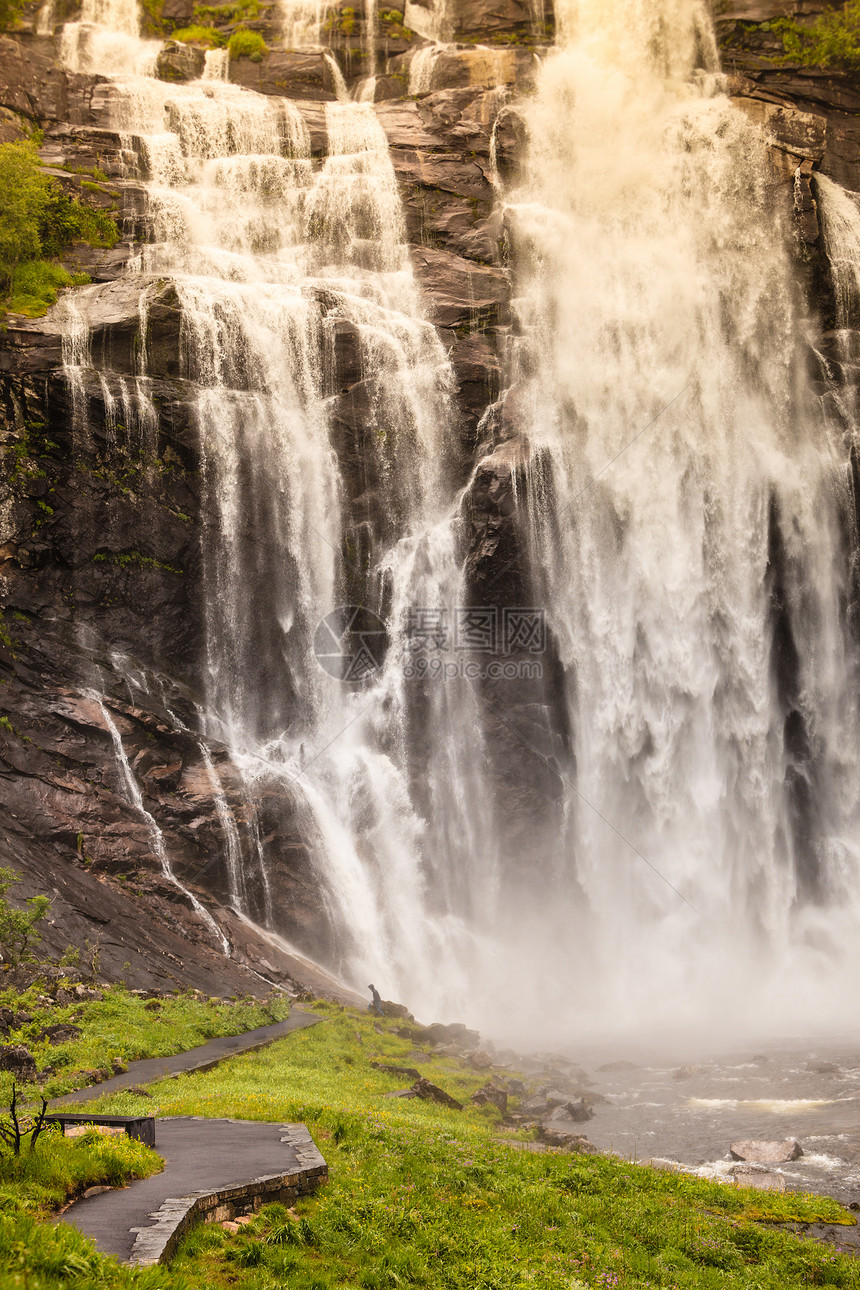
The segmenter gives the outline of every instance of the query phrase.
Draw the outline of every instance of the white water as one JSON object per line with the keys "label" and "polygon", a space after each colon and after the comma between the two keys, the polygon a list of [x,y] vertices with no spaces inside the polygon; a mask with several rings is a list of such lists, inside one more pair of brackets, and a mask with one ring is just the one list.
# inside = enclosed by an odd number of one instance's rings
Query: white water
{"label": "white water", "polygon": [[[803,380],[803,342],[786,238],[767,194],[767,159],[760,134],[717,91],[713,44],[703,6],[688,0],[570,0],[560,8],[562,46],[542,71],[538,95],[524,108],[531,139],[527,179],[506,201],[520,267],[518,308],[524,335],[513,375],[531,452],[527,482],[530,543],[538,590],[566,673],[565,711],[573,733],[561,880],[551,907],[534,908],[543,933],[531,955],[534,971],[551,979],[563,958],[575,980],[566,991],[616,1025],[706,1025],[827,1024],[848,1002],[840,983],[855,962],[858,888],[858,733],[855,670],[841,621],[847,566],[840,527],[847,504],[843,471]],[[771,591],[775,533],[784,569],[780,598],[798,660],[776,677]],[[804,840],[793,825],[784,786],[787,771],[809,783],[817,814]],[[805,731],[809,756],[797,752],[798,730]]]}
{"label": "white water", "polygon": [[120,732],[108,709],[98,694],[93,693],[89,696],[98,704],[104,723],[113,743],[117,763],[128,800],[146,824],[151,836],[153,850],[159,860],[163,875],[177,890],[187,897],[196,913],[213,934],[225,956],[230,956],[230,944],[211,915],[194,895],[174,874],[169,858],[162,831],[155,819],[144,803],[140,788],[125,751]]}
{"label": "white water", "polygon": [[849,193],[824,175],[816,175],[816,186],[823,233],[833,278],[837,326],[843,328],[857,325],[860,320],[860,198],[855,194]]}
{"label": "white water", "polygon": [[[207,733],[226,741],[251,793],[274,793],[311,846],[336,943],[330,965],[361,986],[369,979],[425,1017],[458,1015],[503,1033],[568,1036],[590,1027],[825,1025],[847,1005],[839,984],[854,970],[858,844],[856,683],[841,626],[843,474],[801,375],[802,338],[785,237],[769,202],[763,139],[718,91],[714,44],[704,7],[695,0],[568,0],[559,7],[560,43],[526,109],[532,142],[523,185],[504,200],[517,265],[520,332],[510,375],[531,452],[521,502],[535,574],[534,603],[545,606],[565,679],[558,705],[573,734],[555,833],[512,834],[491,791],[478,697],[467,685],[428,684],[419,695],[402,674],[409,609],[463,604],[456,500],[448,479],[451,370],[411,277],[399,196],[384,136],[370,104],[327,104],[328,157],[314,163],[300,108],[231,87],[213,62],[200,83],[169,87],[148,76],[155,60],[127,0],[112,0],[64,29],[68,65],[112,74],[111,125],[123,132],[146,180],[155,234],[137,262],[143,313],[157,282],[170,277],[179,295],[203,461],[207,626]],[[327,612],[352,597],[388,613],[394,643],[375,681],[353,692],[322,672],[312,655],[313,630]],[[361,454],[383,530],[348,532],[331,353],[344,326],[356,335],[364,384]],[[795,643],[798,662],[774,679],[770,556],[782,551],[782,624]],[[782,787],[788,770],[810,782],[818,813],[801,838]],[[321,11],[295,8],[289,40],[318,40]],[[67,367],[74,381],[90,359],[78,324]],[[524,783],[535,751],[516,706],[505,717],[521,732]]]}

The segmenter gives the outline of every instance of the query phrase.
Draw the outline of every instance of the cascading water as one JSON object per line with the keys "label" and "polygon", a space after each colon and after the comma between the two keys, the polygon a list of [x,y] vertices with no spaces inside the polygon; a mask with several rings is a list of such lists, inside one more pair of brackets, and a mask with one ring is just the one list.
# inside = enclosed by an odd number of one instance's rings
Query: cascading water
{"label": "cascading water", "polygon": [[526,914],[536,973],[548,977],[567,961],[582,1005],[624,1026],[641,1017],[684,1023],[818,1016],[834,965],[851,960],[857,914],[858,824],[856,672],[844,627],[846,479],[804,379],[803,345],[785,237],[768,199],[765,142],[715,85],[716,56],[704,6],[693,0],[571,0],[560,8],[561,48],[542,70],[537,97],[523,108],[531,141],[523,184],[506,198],[507,219],[517,253],[521,331],[513,372],[522,432],[531,447],[526,473],[528,541],[536,587],[568,681],[564,705],[572,736],[561,882],[550,908],[539,894]]}
{"label": "cascading water", "polygon": [[[719,91],[712,29],[700,0],[569,0],[559,7],[560,40],[525,111],[531,142],[521,185],[503,198],[518,280],[519,332],[510,361],[525,477],[518,494],[536,604],[543,605],[561,669],[555,714],[571,737],[559,780],[559,828],[526,857],[511,854],[487,765],[482,694],[466,684],[411,686],[404,674],[411,610],[467,605],[459,499],[448,476],[451,368],[411,277],[398,192],[383,133],[370,104],[327,104],[328,156],[316,163],[300,110],[229,85],[222,60],[192,85],[164,85],[149,76],[157,51],[138,39],[136,9],[128,0],[96,0],[62,36],[69,65],[113,74],[109,116],[146,183],[154,237],[129,270],[140,284],[141,315],[165,278],[175,284],[202,456],[207,647],[205,734],[225,742],[250,794],[283,800],[311,846],[334,937],[329,962],[358,984],[371,979],[427,1017],[467,1009],[468,1018],[507,1034],[718,1016],[780,1000],[820,1017],[820,992],[849,962],[858,864],[855,673],[841,623],[845,481],[796,359],[803,342],[784,239],[768,202],[764,141]],[[323,672],[312,653],[315,628],[337,604],[356,599],[387,616],[392,641],[379,675],[354,690]],[[372,496],[365,521],[350,512],[343,480],[350,451],[358,453]],[[73,393],[88,363],[85,290],[66,346]],[[330,359],[343,335],[356,339],[359,383],[341,397]],[[289,40],[317,39],[320,11],[296,6]],[[528,759],[548,763],[513,713],[503,716]],[[145,365],[126,397],[145,395]],[[252,812],[263,867],[267,848]],[[119,396],[106,375],[106,407]]]}
{"label": "cascading water", "polygon": [[228,956],[230,952],[229,943],[212,917],[201,903],[176,876],[172,868],[162,832],[155,819],[145,806],[139,785],[127,757],[120,732],[113,718],[99,695],[94,693],[90,696],[97,704],[114,747],[117,762],[128,801],[144,821],[150,833],[153,849],[159,861],[163,875],[178,891],[188,899],[196,913],[209,930],[222,952]]}
{"label": "cascading water", "polygon": [[[399,195],[383,132],[369,104],[327,104],[328,155],[320,165],[312,161],[304,118],[290,103],[250,94],[211,74],[191,85],[170,86],[152,78],[131,50],[108,95],[110,121],[146,182],[153,237],[130,267],[145,318],[152,292],[169,277],[182,312],[186,366],[200,438],[204,490],[207,647],[206,733],[226,741],[251,793],[279,791],[311,840],[344,971],[396,982],[409,994],[432,998],[434,964],[443,951],[453,956],[456,925],[447,908],[428,918],[424,821],[410,800],[409,707],[395,661],[369,692],[354,693],[321,670],[312,651],[314,627],[342,600],[345,583],[359,581],[366,597],[394,604],[398,623],[405,623],[407,606],[455,596],[459,578],[445,475],[451,370],[434,328],[424,320],[407,253]],[[382,532],[361,553],[361,572],[340,557],[346,534],[341,473],[332,442],[335,391],[327,357],[344,327],[357,340],[366,426],[365,463],[379,479]],[[453,855],[464,867],[480,816],[480,792],[468,803],[473,757],[445,752],[437,739],[426,781],[446,819]],[[70,381],[81,383],[90,360],[84,318],[95,289],[76,296],[67,367]],[[234,840],[224,820],[231,897],[241,904]],[[86,46],[93,61],[107,36],[93,21]],[[108,414],[115,398],[108,375],[101,374]],[[134,24],[126,11],[115,27],[125,35]]]}

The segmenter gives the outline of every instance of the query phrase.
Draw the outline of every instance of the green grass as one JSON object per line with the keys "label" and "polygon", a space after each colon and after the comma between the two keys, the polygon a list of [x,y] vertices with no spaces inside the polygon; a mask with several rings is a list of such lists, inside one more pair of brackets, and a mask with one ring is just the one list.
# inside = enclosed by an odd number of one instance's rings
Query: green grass
{"label": "green grass", "polygon": [[131,1179],[147,1177],[162,1167],[161,1157],[142,1144],[125,1136],[108,1138],[93,1132],[71,1140],[54,1131],[43,1132],[32,1155],[25,1144],[21,1157],[0,1156],[0,1285],[3,1289],[42,1290],[46,1287],[135,1286],[184,1290],[184,1282],[160,1271],[136,1275],[98,1254],[91,1242],[67,1224],[54,1228],[41,1220],[91,1186],[124,1187]]}
{"label": "green grass", "polygon": [[223,24],[256,19],[260,12],[260,5],[259,0],[228,0],[224,4],[195,4],[193,11],[194,20],[204,24],[208,22]]}
{"label": "green grass", "polygon": [[20,265],[13,271],[8,295],[3,303],[9,311],[29,317],[42,316],[50,306],[55,303],[60,290],[66,287],[86,284],[91,281],[86,273],[70,273],[57,261],[33,260]]}
{"label": "green grass", "polygon": [[198,44],[211,48],[222,47],[225,43],[224,38],[215,28],[196,25],[177,29],[172,34],[172,39],[185,43]]}
{"label": "green grass", "polygon": [[[33,1021],[12,1032],[6,1042],[24,1044],[31,1050],[39,1070],[51,1065],[57,1072],[43,1083],[46,1095],[51,1098],[85,1085],[78,1073],[92,1069],[111,1075],[115,1058],[125,1065],[136,1059],[171,1055],[201,1045],[211,1038],[238,1034],[290,1015],[287,1001],[280,996],[272,1002],[208,1000],[191,994],[176,994],[147,1007],[147,1002],[118,986],[104,989],[104,1000],[79,1002],[62,1007],[49,1007],[38,1004],[39,986],[23,994],[0,990],[0,1005],[33,1015]],[[81,1038],[53,1047],[47,1040],[37,1041],[36,1036],[47,1026],[70,1022],[81,1029]],[[0,1105],[8,1103],[9,1076],[0,1075]],[[143,1099],[137,1098],[136,1106],[139,1110]]]}
{"label": "green grass", "polygon": [[66,195],[54,179],[42,173],[35,139],[24,143],[0,143],[0,189],[4,194],[4,202],[0,206],[0,316],[5,308],[32,317],[45,313],[62,288],[89,282],[87,275],[69,273],[60,262],[63,252],[75,242],[85,242],[97,247],[113,247],[118,239],[118,228],[110,216]]}
{"label": "green grass", "polygon": [[77,1138],[65,1138],[55,1130],[44,1130],[33,1153],[26,1144],[19,1157],[0,1155],[0,1214],[44,1218],[89,1187],[98,1185],[120,1187],[131,1177],[146,1178],[162,1168],[161,1158],[141,1143],[126,1136],[107,1137],[95,1132],[89,1132]]}
{"label": "green grass", "polygon": [[[192,1285],[307,1290],[391,1290],[410,1286],[449,1290],[579,1290],[583,1287],[664,1287],[668,1290],[778,1290],[816,1285],[860,1288],[860,1264],[773,1226],[790,1220],[852,1222],[844,1210],[827,1197],[766,1194],[642,1168],[614,1158],[530,1153],[501,1143],[498,1111],[468,1106],[468,1097],[487,1076],[437,1055],[420,1070],[467,1103],[463,1112],[383,1096],[406,1081],[371,1069],[370,1060],[406,1061],[414,1042],[394,1036],[392,1022],[379,1034],[369,1016],[330,1005],[314,1005],[328,1020],[256,1054],[237,1058],[211,1072],[153,1085],[153,1112],[307,1122],[330,1165],[331,1181],[315,1196],[299,1203],[296,1215],[271,1205],[234,1238],[218,1227],[201,1228],[184,1240],[170,1273]],[[140,1107],[124,1093],[105,1101],[99,1109],[130,1113]]]}
{"label": "green grass", "polygon": [[228,48],[231,60],[246,57],[255,62],[260,62],[267,51],[267,47],[264,38],[258,33],[240,27],[229,37]]}

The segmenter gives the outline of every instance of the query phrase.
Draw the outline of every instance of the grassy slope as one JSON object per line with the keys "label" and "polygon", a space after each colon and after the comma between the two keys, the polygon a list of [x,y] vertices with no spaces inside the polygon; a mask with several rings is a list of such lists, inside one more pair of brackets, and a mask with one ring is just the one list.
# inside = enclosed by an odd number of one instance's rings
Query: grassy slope
{"label": "grassy slope", "polygon": [[[238,1058],[212,1072],[155,1085],[147,1108],[160,1113],[306,1121],[331,1165],[331,1182],[319,1195],[301,1203],[297,1218],[272,1205],[234,1238],[218,1227],[201,1228],[186,1240],[170,1270],[156,1274],[164,1286],[290,1287],[294,1290],[389,1290],[406,1285],[452,1290],[578,1290],[582,1287],[703,1287],[760,1290],[817,1285],[860,1287],[860,1263],[754,1220],[852,1220],[828,1198],[768,1195],[653,1171],[610,1158],[527,1153],[498,1142],[498,1114],[489,1108],[450,1111],[422,1102],[385,1099],[399,1080],[371,1069],[370,1060],[404,1061],[413,1044],[394,1036],[392,1023],[379,1035],[368,1016],[322,1004],[327,1023],[296,1034],[261,1053]],[[461,1098],[487,1078],[444,1058],[420,1069]],[[140,1111],[141,1101],[125,1093],[101,1104],[118,1112]],[[129,1274],[118,1272],[95,1284],[124,1285]],[[45,1287],[69,1282],[45,1279]]]}
{"label": "grassy slope", "polygon": [[[44,1082],[45,1095],[50,1098],[86,1085],[90,1081],[78,1077],[79,1072],[96,1069],[109,1076],[114,1058],[125,1064],[140,1058],[167,1056],[190,1049],[216,1037],[238,1034],[289,1016],[289,1003],[280,995],[272,1001],[208,999],[191,993],[148,1002],[119,986],[104,988],[104,1000],[79,1002],[61,1008],[42,1002],[38,986],[23,993],[0,990],[0,1006],[32,1015],[33,1021],[12,1031],[4,1042],[28,1046],[40,1070],[53,1066],[57,1073]],[[36,1041],[36,1036],[48,1026],[71,1022],[83,1032],[79,1039],[53,1047],[48,1040]],[[0,1073],[0,1105],[7,1105],[10,1079]]]}

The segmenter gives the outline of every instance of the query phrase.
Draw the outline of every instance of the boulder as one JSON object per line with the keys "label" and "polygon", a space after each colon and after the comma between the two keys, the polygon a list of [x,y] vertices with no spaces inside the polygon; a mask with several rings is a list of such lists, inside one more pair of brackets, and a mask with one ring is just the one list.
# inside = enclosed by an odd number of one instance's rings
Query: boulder
{"label": "boulder", "polygon": [[395,1065],[389,1065],[371,1061],[370,1065],[372,1068],[388,1074],[409,1078],[413,1080],[417,1080],[421,1079],[420,1072],[414,1068]]}
{"label": "boulder", "polygon": [[27,1083],[35,1081],[37,1073],[36,1063],[29,1049],[23,1045],[8,1045],[0,1048],[0,1070],[9,1073],[18,1080]]}
{"label": "boulder", "polygon": [[493,1059],[489,1054],[481,1050],[477,1050],[469,1055],[468,1060],[469,1065],[478,1070],[489,1069],[493,1064]]}
{"label": "boulder", "polygon": [[455,1043],[464,1048],[469,1049],[476,1048],[481,1038],[477,1031],[470,1030],[461,1023],[454,1023],[446,1025],[441,1023],[433,1023],[419,1032],[422,1039],[426,1042],[433,1044]]}
{"label": "boulder", "polygon": [[205,51],[199,46],[190,45],[179,41],[168,41],[161,50],[156,61],[156,76],[163,81],[179,83],[197,79],[202,75],[205,63]]}
{"label": "boulder", "polygon": [[503,1113],[507,1114],[507,1106],[508,1096],[506,1092],[490,1083],[487,1083],[473,1095],[470,1100],[475,1106],[493,1105]]}
{"label": "boulder", "polygon": [[45,1027],[36,1037],[37,1042],[47,1040],[53,1046],[73,1041],[81,1036],[82,1032],[80,1028],[72,1024],[59,1024]]}
{"label": "boulder", "polygon": [[388,1017],[392,1017],[412,1021],[414,1020],[413,1016],[404,1005],[391,1001],[383,1001],[381,1005],[383,1014]]}
{"label": "boulder", "polygon": [[798,1141],[792,1137],[779,1142],[752,1140],[731,1143],[730,1155],[733,1159],[750,1163],[767,1164],[786,1163],[802,1157],[804,1153]]}
{"label": "boulder", "polygon": [[596,1154],[598,1149],[584,1136],[557,1124],[550,1125],[546,1124],[541,1126],[539,1133],[540,1140],[547,1145],[563,1149],[574,1153],[591,1154]]}
{"label": "boulder", "polygon": [[635,1063],[623,1059],[603,1064],[598,1068],[600,1072],[611,1073],[617,1073],[633,1071],[640,1069]]}
{"label": "boulder", "polygon": [[412,1086],[411,1092],[420,1099],[429,1101],[455,1109],[462,1110],[464,1105],[442,1089],[423,1077],[419,1077]]}
{"label": "boulder", "polygon": [[521,1110],[526,1113],[539,1116],[544,1114],[549,1111],[550,1107],[546,1098],[540,1095],[536,1095],[525,1100],[521,1104]]}
{"label": "boulder", "polygon": [[746,1165],[741,1165],[731,1169],[729,1173],[737,1186],[752,1188],[758,1190],[772,1192],[786,1192],[786,1178],[781,1174]]}
{"label": "boulder", "polygon": [[555,1126],[557,1122],[568,1123],[579,1123],[586,1122],[594,1117],[594,1112],[583,1097],[576,1101],[570,1101],[558,1104],[552,1109],[546,1119],[541,1122],[545,1125],[549,1121]]}
{"label": "boulder", "polygon": [[807,1070],[813,1073],[821,1075],[840,1075],[840,1068],[836,1063],[823,1061],[821,1062],[811,1062],[807,1064]]}
{"label": "boulder", "polygon": [[689,1079],[700,1073],[698,1067],[689,1064],[681,1067],[674,1072],[673,1077],[676,1081],[680,1081]]}

